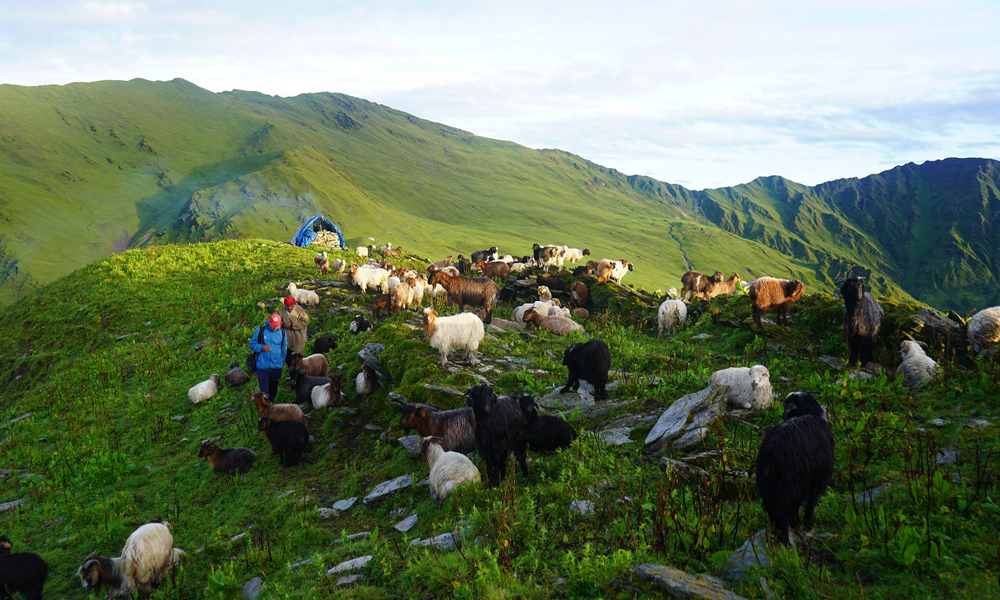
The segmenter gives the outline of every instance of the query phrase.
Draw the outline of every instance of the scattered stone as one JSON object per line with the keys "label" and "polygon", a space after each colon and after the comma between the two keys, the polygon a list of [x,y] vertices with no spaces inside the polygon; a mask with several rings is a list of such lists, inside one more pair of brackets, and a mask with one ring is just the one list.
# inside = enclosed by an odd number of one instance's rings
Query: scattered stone
{"label": "scattered stone", "polygon": [[411,475],[404,475],[389,481],[384,482],[375,487],[363,500],[364,504],[370,504],[375,502],[388,495],[411,486],[413,482]]}
{"label": "scattered stone", "polygon": [[31,416],[30,411],[5,423],[0,425],[0,429],[2,429],[27,418]]}
{"label": "scattered stone", "polygon": [[440,386],[425,384],[423,386],[426,390],[435,391],[455,396],[464,396],[465,392],[450,387],[444,386]]}
{"label": "scattered stone", "polygon": [[967,428],[976,430],[985,428],[989,426],[990,422],[985,419],[971,419],[966,422],[965,427]]}
{"label": "scattered stone", "polygon": [[[134,332],[126,334],[120,336],[115,339],[115,341],[122,341],[130,337],[136,336],[139,335],[139,332]],[[196,345],[195,350],[201,350]]]}
{"label": "scattered stone", "polygon": [[411,459],[418,459],[422,456],[419,451],[419,445],[420,437],[417,435],[411,435],[398,438],[397,440],[403,447],[407,451],[408,455]]}
{"label": "scattered stone", "polygon": [[249,600],[253,600],[264,590],[264,582],[260,577],[256,577],[246,582],[245,582],[241,589],[241,596]]}
{"label": "scattered stone", "polygon": [[307,559],[296,563],[290,564],[288,568],[292,570],[296,569],[302,566],[315,564],[314,563],[313,559]]}
{"label": "scattered stone", "polygon": [[839,357],[827,356],[820,356],[819,360],[829,366],[833,369],[839,371],[844,369],[845,365],[843,359]]}
{"label": "scattered stone", "polygon": [[381,427],[369,423],[364,426],[364,429],[371,431],[381,431]]}
{"label": "scattered stone", "polygon": [[58,524],[62,523],[64,518],[61,516],[53,520],[44,520],[43,522],[43,526],[48,527],[52,525]]}
{"label": "scattered stone", "polygon": [[692,336],[691,339],[696,340],[709,339],[713,337],[715,337],[711,334],[706,333],[703,333]]}
{"label": "scattered stone", "polygon": [[575,500],[570,503],[570,510],[576,512],[585,517],[594,510],[594,502],[587,500]]}
{"label": "scattered stone", "polygon": [[337,587],[345,587],[353,584],[364,579],[364,576],[361,574],[352,574],[354,575],[345,576],[338,579],[336,583]]}
{"label": "scattered stone", "polygon": [[360,569],[366,566],[367,564],[373,557],[372,555],[367,555],[343,562],[332,568],[327,571],[326,577],[330,577],[332,575],[346,571],[350,571]]}
{"label": "scattered stone", "polygon": [[744,600],[743,598],[727,590],[714,581],[703,578],[699,579],[683,571],[666,566],[646,563],[636,567],[636,573],[642,578],[676,598],[694,598],[710,600]]}
{"label": "scattered stone", "polygon": [[857,380],[860,379],[865,380],[869,380],[874,378],[873,374],[867,371],[852,371],[848,373],[848,377],[853,380]]}
{"label": "scattered stone", "polygon": [[206,339],[201,341],[200,341],[193,346],[194,351],[195,350],[200,350],[212,342],[212,339]]}
{"label": "scattered stone", "polygon": [[184,415],[178,415],[171,417],[171,420],[175,421],[180,422],[184,421],[187,417]]}
{"label": "scattered stone", "polygon": [[944,427],[947,423],[947,421],[943,419],[939,418],[936,418],[932,420],[928,423],[937,427]]}
{"label": "scattered stone", "polygon": [[402,521],[394,525],[394,529],[403,533],[409,531],[417,523],[418,519],[418,514],[413,514],[408,517]]}
{"label": "scattered stone", "polygon": [[333,504],[333,508],[339,511],[344,511],[348,510],[354,506],[357,500],[356,496],[348,499],[341,500]]}
{"label": "scattered stone", "polygon": [[319,517],[322,519],[328,519],[333,518],[339,516],[340,511],[333,508],[321,507],[317,509]]}
{"label": "scattered stone", "polygon": [[417,538],[410,542],[410,546],[432,546],[441,551],[449,551],[457,549],[457,545],[461,538],[460,534],[456,532],[448,532],[431,538],[425,539]]}
{"label": "scattered stone", "polygon": [[246,532],[235,535],[230,540],[231,543],[237,541],[241,539],[247,535]]}
{"label": "scattered stone", "polygon": [[890,487],[890,483],[886,482],[875,487],[863,491],[857,494],[855,498],[857,502],[862,503],[866,502],[871,503],[875,501],[882,493]]}
{"label": "scattered stone", "polygon": [[294,489],[290,489],[281,493],[276,497],[279,499],[284,498],[296,492],[295,491]]}
{"label": "scattered stone", "polygon": [[766,530],[760,530],[736,550],[730,557],[722,573],[722,578],[730,582],[739,580],[745,575],[747,570],[757,567],[768,567],[772,563],[766,553],[768,542]]}
{"label": "scattered stone", "polygon": [[725,413],[728,393],[726,387],[713,385],[700,391],[685,396],[676,401],[662,414],[645,440],[643,452],[648,455],[658,454],[668,449],[686,449],[699,445],[706,435],[710,424]]}
{"label": "scattered stone", "polygon": [[25,499],[20,499],[9,502],[0,504],[0,514],[10,511],[27,502]]}
{"label": "scattered stone", "polygon": [[622,445],[632,442],[629,435],[632,428],[628,427],[619,427],[600,431],[599,434],[607,446],[615,446]]}
{"label": "scattered stone", "polygon": [[936,459],[936,464],[939,466],[945,466],[957,463],[961,459],[958,449],[944,449],[937,454]]}

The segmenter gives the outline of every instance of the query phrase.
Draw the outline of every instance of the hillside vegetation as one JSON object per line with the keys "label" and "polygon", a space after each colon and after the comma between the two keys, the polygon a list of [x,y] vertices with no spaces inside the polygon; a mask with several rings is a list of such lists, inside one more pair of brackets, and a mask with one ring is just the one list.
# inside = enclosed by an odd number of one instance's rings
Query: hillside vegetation
{"label": "hillside vegetation", "polygon": [[763,274],[803,279],[809,289],[832,290],[832,282],[849,272],[871,274],[873,288],[904,301],[913,300],[963,312],[1000,303],[1000,246],[995,215],[1000,214],[997,162],[983,159],[954,159],[899,167],[877,175],[808,187],[774,176],[730,188],[694,191],[641,176],[629,176],[559,150],[533,150],[513,143],[489,139],[343,94],[319,93],[283,98],[242,91],[215,94],[179,79],[166,82],[114,81],[38,87],[0,86],[0,301],[5,304],[92,261],[134,246],[254,236],[287,240],[304,218],[321,211],[342,226],[350,245],[389,241],[429,256],[457,255],[497,244],[503,253],[524,255],[534,242],[589,247],[596,258],[626,258],[637,265],[634,281],[651,289],[672,287],[686,270],[739,272],[747,281]]}
{"label": "hillside vegetation", "polygon": [[[887,300],[874,377],[853,376],[829,364],[845,357],[842,301],[814,292],[793,306],[787,327],[754,328],[746,295],[692,303],[687,327],[673,337],[656,338],[655,312],[659,300],[638,287],[592,284],[586,332],[563,338],[544,332],[491,331],[480,347],[483,363],[473,368],[459,351],[449,369],[440,368],[412,310],[384,319],[371,331],[352,337],[346,327],[356,313],[367,314],[372,295],[316,277],[310,250],[254,239],[132,249],[100,260],[29,295],[0,315],[7,342],[0,350],[0,378],[7,383],[0,400],[0,504],[25,501],[0,515],[0,534],[12,538],[15,551],[38,552],[51,566],[45,597],[84,598],[74,571],[91,551],[116,557],[130,531],[156,517],[170,521],[176,546],[186,551],[175,584],[157,591],[154,598],[235,598],[247,580],[263,579],[263,598],[388,598],[631,597],[648,586],[631,569],[642,562],[672,565],[693,574],[719,574],[731,552],[768,523],[753,492],[753,462],[765,428],[780,422],[781,405],[751,418],[726,417],[715,422],[697,451],[647,457],[641,447],[653,421],[677,398],[705,387],[714,369],[766,364],[776,394],[811,389],[828,410],[836,443],[836,467],[831,487],[819,504],[814,538],[796,550],[769,550],[772,566],[753,570],[729,588],[744,597],[829,598],[997,597],[1000,457],[996,395],[1000,369],[997,359],[969,358],[965,345],[928,339],[944,376],[916,392],[883,374],[895,371],[900,339],[915,332],[911,318],[918,307]],[[397,444],[399,411],[386,402],[389,393],[454,409],[464,400],[449,393],[488,380],[500,393],[545,396],[564,383],[563,349],[591,337],[605,339],[613,354],[609,399],[589,405],[557,394],[548,414],[562,413],[582,432],[571,448],[551,455],[532,453],[527,479],[518,471],[497,490],[471,484],[439,504],[422,484],[428,468]],[[369,342],[386,344],[378,364],[388,375],[373,396],[361,399],[349,385],[344,408],[308,412],[313,439],[300,465],[282,469],[258,431],[250,397],[256,381],[192,406],[187,388],[245,358],[252,329],[262,323],[290,280],[320,292],[321,304],[311,309],[311,339],[326,330],[339,334],[341,343],[327,355],[332,369],[352,380],[362,368],[356,354]],[[254,449],[262,458],[247,475],[229,481],[197,457],[201,439]],[[361,501],[378,483],[411,474],[414,484],[371,505]],[[452,549],[410,544],[451,532],[460,543]],[[610,447],[598,431],[630,427],[628,443]],[[327,575],[334,566],[365,555],[373,558],[361,569]],[[318,509],[355,497],[356,505],[333,516]],[[414,513],[419,521],[405,534],[392,527]],[[338,589],[339,577],[354,573],[364,579]],[[677,467],[683,462],[705,469],[693,478]],[[410,254],[402,263],[422,270],[426,262]],[[284,387],[277,401],[293,400]]]}

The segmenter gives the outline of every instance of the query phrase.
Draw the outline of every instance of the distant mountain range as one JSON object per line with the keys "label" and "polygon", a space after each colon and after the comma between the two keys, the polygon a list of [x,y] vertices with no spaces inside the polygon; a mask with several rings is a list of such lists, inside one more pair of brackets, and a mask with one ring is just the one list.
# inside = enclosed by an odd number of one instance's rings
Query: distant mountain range
{"label": "distant mountain range", "polygon": [[764,274],[803,279],[809,288],[833,291],[833,281],[848,273],[869,275],[877,292],[960,312],[1000,304],[1000,168],[994,159],[965,158],[904,165],[870,177],[836,180],[810,188],[773,175],[733,187],[695,191],[642,176],[629,176],[559,150],[538,150],[486,138],[343,94],[319,93],[283,98],[245,91],[213,93],[180,79],[167,82],[114,81],[38,87],[0,86],[0,302],[8,303],[88,263],[128,247],[254,235],[287,241],[304,218],[320,211],[342,226],[349,245],[386,242],[436,258],[498,245],[503,253],[527,254],[533,241],[591,248],[592,258],[629,258],[637,267],[625,280],[652,289],[676,286],[685,270],[738,272],[747,280]]}

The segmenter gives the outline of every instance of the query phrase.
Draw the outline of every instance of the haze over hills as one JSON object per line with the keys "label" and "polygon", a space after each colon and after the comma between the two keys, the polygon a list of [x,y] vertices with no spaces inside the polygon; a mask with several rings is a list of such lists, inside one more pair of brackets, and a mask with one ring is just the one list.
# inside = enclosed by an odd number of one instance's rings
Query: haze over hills
{"label": "haze over hills", "polygon": [[803,279],[809,288],[833,291],[832,282],[849,271],[872,275],[876,291],[964,312],[1000,303],[1000,238],[996,219],[1000,212],[1000,171],[996,160],[968,158],[904,165],[870,177],[836,180],[809,188],[773,175],[729,188],[695,191],[642,176],[629,176],[559,150],[533,150],[513,143],[489,139],[342,94],[320,93],[283,98],[242,91],[213,93],[177,78],[169,82],[115,81],[36,87],[0,86],[0,302],[7,303],[81,266],[127,247],[253,235],[287,241],[303,218],[321,211],[341,225],[350,246],[369,243],[369,237],[433,257],[470,252],[495,244],[505,253],[527,254],[533,242],[589,247],[594,257],[627,258],[637,265],[628,281],[652,289],[679,286],[679,276],[688,269],[738,271],[746,280],[763,274]]}

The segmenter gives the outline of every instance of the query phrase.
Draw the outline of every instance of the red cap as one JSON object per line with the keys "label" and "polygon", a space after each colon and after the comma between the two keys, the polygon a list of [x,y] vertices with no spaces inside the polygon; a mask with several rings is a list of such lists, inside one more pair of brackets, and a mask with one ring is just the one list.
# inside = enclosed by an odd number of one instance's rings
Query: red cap
{"label": "red cap", "polygon": [[290,307],[294,306],[296,302],[294,297],[292,296],[287,296],[284,300],[284,305],[288,307]]}
{"label": "red cap", "polygon": [[281,317],[277,314],[272,314],[270,318],[269,319],[269,324],[273,326],[280,326],[281,322]]}

